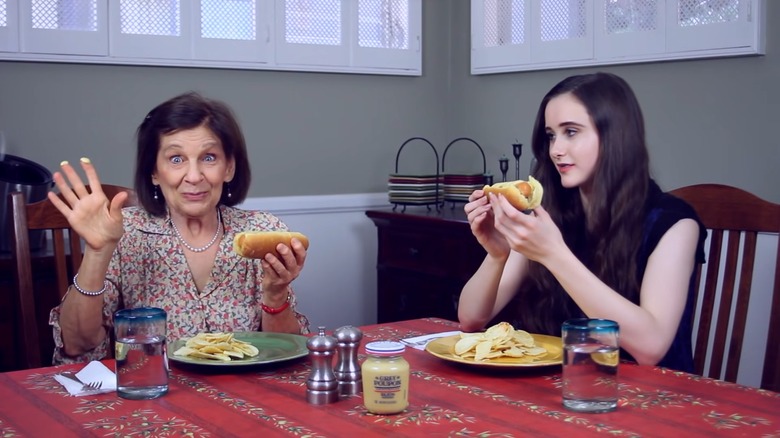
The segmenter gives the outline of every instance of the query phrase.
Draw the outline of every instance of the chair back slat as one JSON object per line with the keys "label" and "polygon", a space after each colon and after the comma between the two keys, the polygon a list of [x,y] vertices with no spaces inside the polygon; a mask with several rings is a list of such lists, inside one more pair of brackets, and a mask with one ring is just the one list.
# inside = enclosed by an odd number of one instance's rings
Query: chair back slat
{"label": "chair back slat", "polygon": [[780,346],[780,315],[780,297],[777,295],[780,290],[780,235],[779,237],[776,258],[774,284],[774,289],[775,293],[770,312],[770,322],[769,324],[767,346],[775,345],[775,348],[767,348],[763,367],[762,384],[762,388],[780,392]]}
{"label": "chair back slat", "polygon": [[23,193],[17,192],[9,195],[10,207],[13,224],[11,229],[14,236],[14,254],[16,261],[17,291],[21,291],[17,297],[17,302],[19,306],[19,323],[24,328],[17,339],[21,339],[22,353],[28,367],[41,363],[40,351],[37,347],[39,343],[38,330],[34,297],[33,293],[20,293],[23,291],[33,291],[32,270],[30,259],[30,247],[29,234],[27,226],[27,215],[25,197]]}
{"label": "chair back slat", "polygon": [[[728,360],[726,366],[725,380],[736,381],[738,372],[747,321],[747,317],[752,285],[752,276],[756,251],[756,247],[757,233],[752,232],[743,233],[744,244],[742,248],[742,261],[739,271],[743,274],[740,276],[732,326],[732,336],[728,343],[729,349]],[[738,234],[735,238],[739,239]],[[729,250],[735,250],[730,247]]]}
{"label": "chair back slat", "polygon": [[[29,237],[29,230],[49,230],[52,240],[54,279],[60,300],[64,295],[71,282],[71,276],[78,271],[83,257],[81,237],[71,229],[66,219],[48,198],[34,203],[27,204],[24,195],[18,191],[9,195],[10,210],[13,223],[12,243],[16,269],[17,297],[16,301],[19,306],[19,320],[17,326],[16,338],[21,340],[21,344],[24,365],[28,368],[38,367],[50,364],[42,362],[43,339],[52,337],[43,332],[49,330],[48,321],[45,317],[50,309],[39,309],[36,305],[36,301],[43,297],[36,297],[32,258]],[[128,206],[137,205],[137,199],[132,190],[121,186],[102,185],[102,189],[108,198],[112,199],[117,194],[124,191],[130,195],[124,205]]]}
{"label": "chair back slat", "polygon": [[721,253],[720,248],[720,243],[722,240],[722,231],[714,230],[711,234],[711,242],[707,262],[706,276],[702,293],[702,304],[700,312],[698,330],[692,326],[692,330],[697,330],[697,338],[694,353],[694,371],[698,374],[705,375],[705,367],[715,306],[716,289],[719,270]]}
{"label": "chair back slat", "polygon": [[56,274],[57,286],[60,291],[60,297],[64,296],[64,291],[68,286],[67,254],[65,242],[65,233],[63,229],[52,229],[53,244],[52,245],[53,249],[54,265]]}
{"label": "chair back slat", "polygon": [[[686,200],[695,210],[709,232],[709,249],[703,285],[699,285],[701,269],[697,267],[696,288],[697,298],[695,302],[701,301],[700,308],[695,309],[698,313],[698,325],[692,329],[696,331],[696,344],[694,348],[694,372],[710,377],[735,382],[738,375],[747,323],[747,315],[753,288],[753,278],[757,247],[758,233],[780,233],[780,204],[769,202],[738,188],[715,184],[700,184],[672,190],[672,194]],[[780,390],[780,315],[780,237],[778,237],[778,258],[775,263],[774,282],[770,303],[753,303],[758,306],[771,306],[770,321],[766,330],[767,340],[761,388]]]}

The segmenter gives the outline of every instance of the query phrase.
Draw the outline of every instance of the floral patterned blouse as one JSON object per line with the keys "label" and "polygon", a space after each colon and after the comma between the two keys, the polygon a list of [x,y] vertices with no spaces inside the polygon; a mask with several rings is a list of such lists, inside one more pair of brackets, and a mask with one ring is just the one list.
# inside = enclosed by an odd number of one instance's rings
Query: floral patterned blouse
{"label": "floral patterned blouse", "polygon": [[[108,335],[113,329],[113,315],[118,309],[150,306],[162,308],[167,312],[167,333],[169,341],[191,336],[201,332],[238,331],[260,331],[262,314],[261,305],[263,271],[260,260],[243,258],[235,253],[232,246],[235,234],[247,230],[288,230],[287,226],[273,214],[220,206],[224,231],[208,283],[202,291],[197,290],[183,251],[172,229],[169,218],[154,217],[140,207],[128,207],[123,210],[125,232],[114,253],[107,272],[108,287],[103,295],[103,325]],[[53,326],[55,346],[53,364],[80,362],[101,359],[110,354],[110,336],[106,336],[105,341],[90,352],[74,357],[64,355],[60,323],[60,305],[51,310],[49,323]],[[295,296],[291,289],[291,308],[299,322],[301,335],[309,333],[309,322],[305,316],[297,312]]]}

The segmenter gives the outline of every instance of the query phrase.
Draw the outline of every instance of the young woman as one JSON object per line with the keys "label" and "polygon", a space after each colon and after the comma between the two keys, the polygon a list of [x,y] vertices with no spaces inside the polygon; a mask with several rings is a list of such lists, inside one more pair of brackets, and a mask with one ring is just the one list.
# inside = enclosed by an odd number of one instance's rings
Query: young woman
{"label": "young woman", "polygon": [[561,325],[568,318],[585,316],[615,320],[620,324],[622,348],[641,364],[655,364],[688,371],[692,369],[690,330],[691,282],[695,264],[704,261],[703,243],[707,233],[692,208],[679,199],[663,193],[650,177],[642,111],[633,92],[624,80],[612,74],[598,73],[570,77],[557,84],[541,101],[533,132],[532,147],[537,163],[533,172],[544,188],[543,204],[528,214],[513,208],[503,196],[486,195],[481,189],[473,192],[465,209],[473,233],[488,255],[461,293],[458,312],[462,328],[468,332],[481,329],[506,307],[514,325],[535,333],[560,335]]}

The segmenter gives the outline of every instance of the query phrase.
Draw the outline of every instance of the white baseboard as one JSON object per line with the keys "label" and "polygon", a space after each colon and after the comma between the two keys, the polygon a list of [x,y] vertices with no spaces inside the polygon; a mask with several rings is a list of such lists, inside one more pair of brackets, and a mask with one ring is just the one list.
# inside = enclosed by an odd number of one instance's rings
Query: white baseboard
{"label": "white baseboard", "polygon": [[249,198],[237,207],[244,209],[266,211],[277,215],[300,215],[330,213],[362,212],[368,209],[389,207],[388,195],[385,191],[381,193],[368,193],[325,195],[305,196],[271,197]]}

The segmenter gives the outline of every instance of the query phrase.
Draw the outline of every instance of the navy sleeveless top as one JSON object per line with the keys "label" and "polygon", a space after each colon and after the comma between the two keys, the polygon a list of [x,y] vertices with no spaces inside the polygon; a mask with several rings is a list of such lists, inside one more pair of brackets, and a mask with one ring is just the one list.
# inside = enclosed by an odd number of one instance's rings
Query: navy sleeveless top
{"label": "navy sleeveless top", "polygon": [[[684,201],[667,193],[663,193],[656,183],[651,180],[646,205],[647,214],[644,225],[643,240],[637,255],[637,274],[640,285],[650,256],[665,233],[681,219],[693,219],[698,223],[700,228],[699,239],[695,255],[697,265],[705,262],[704,244],[707,234],[706,229],[691,206]],[[694,300],[694,273],[689,282],[687,302],[675,337],[665,357],[659,362],[658,366],[689,372],[693,372],[693,358],[691,336],[691,329]],[[631,358],[626,352],[622,351],[622,355]]]}

